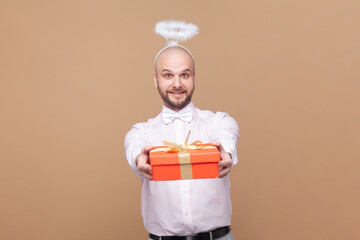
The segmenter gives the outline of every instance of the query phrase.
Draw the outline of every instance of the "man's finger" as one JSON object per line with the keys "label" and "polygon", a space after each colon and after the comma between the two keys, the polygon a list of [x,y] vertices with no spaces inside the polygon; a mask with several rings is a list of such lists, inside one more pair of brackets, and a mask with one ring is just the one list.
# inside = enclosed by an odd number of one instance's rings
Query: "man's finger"
{"label": "man's finger", "polygon": [[147,164],[148,163],[144,163],[140,165],[139,164],[138,168],[140,171],[149,172],[153,171],[152,170],[152,169],[151,165]]}
{"label": "man's finger", "polygon": [[223,147],[220,142],[213,142],[212,144],[216,146],[218,149],[220,153],[226,152],[225,151]]}
{"label": "man's finger", "polygon": [[146,146],[142,149],[141,153],[144,154],[148,154],[149,152],[152,148],[152,146]]}
{"label": "man's finger", "polygon": [[150,180],[152,180],[152,169],[151,165],[147,164],[143,164],[139,166],[138,165],[139,172],[140,170],[141,175]]}
{"label": "man's finger", "polygon": [[153,178],[154,177],[150,174],[146,172],[141,172],[141,175],[149,180],[152,180]]}
{"label": "man's finger", "polygon": [[221,178],[225,176],[230,172],[231,168],[223,168],[219,173],[219,178]]}
{"label": "man's finger", "polygon": [[222,167],[228,167],[232,166],[232,161],[228,160],[223,160],[219,162],[218,165]]}

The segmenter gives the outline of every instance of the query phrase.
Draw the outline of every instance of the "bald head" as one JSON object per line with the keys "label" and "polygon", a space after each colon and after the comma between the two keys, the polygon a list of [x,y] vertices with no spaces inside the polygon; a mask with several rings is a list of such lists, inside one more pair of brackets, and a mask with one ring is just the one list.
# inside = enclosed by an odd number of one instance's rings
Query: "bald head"
{"label": "bald head", "polygon": [[160,52],[156,59],[155,64],[155,73],[157,73],[162,70],[161,69],[164,64],[166,65],[169,62],[176,62],[185,61],[190,62],[191,67],[193,72],[195,69],[195,64],[193,58],[189,52],[185,49],[183,47],[177,46],[173,46],[171,47],[165,48],[164,50]]}
{"label": "bald head", "polygon": [[178,111],[186,106],[191,102],[191,98],[195,88],[196,75],[195,70],[194,61],[190,53],[182,47],[175,46],[163,49],[158,55],[155,62],[155,69],[153,78],[154,84],[163,100],[164,105],[173,110]]}

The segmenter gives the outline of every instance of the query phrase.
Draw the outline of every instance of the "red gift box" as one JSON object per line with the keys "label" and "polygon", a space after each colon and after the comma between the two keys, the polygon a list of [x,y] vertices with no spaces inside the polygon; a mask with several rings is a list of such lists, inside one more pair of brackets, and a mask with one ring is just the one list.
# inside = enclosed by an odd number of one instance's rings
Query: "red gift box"
{"label": "red gift box", "polygon": [[149,152],[150,159],[150,163],[152,167],[153,179],[155,181],[178,180],[189,179],[218,178],[218,163],[220,160],[220,154],[216,146],[209,144],[193,144],[181,146],[173,144],[175,147],[155,147]]}

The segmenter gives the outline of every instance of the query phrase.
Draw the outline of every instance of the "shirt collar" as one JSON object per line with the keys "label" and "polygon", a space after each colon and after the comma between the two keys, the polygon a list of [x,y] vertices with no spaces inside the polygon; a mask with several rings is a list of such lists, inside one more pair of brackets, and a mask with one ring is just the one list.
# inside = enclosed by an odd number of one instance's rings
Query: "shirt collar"
{"label": "shirt collar", "polygon": [[[162,110],[162,114],[165,112],[171,113],[175,115],[180,115],[185,112],[189,112],[189,110],[191,111],[192,115],[190,122],[193,120],[195,111],[195,107],[192,101],[189,104],[180,110],[178,111],[177,112],[169,108],[164,105],[163,106]],[[164,118],[162,118],[164,123],[166,124],[168,123],[165,123]]]}

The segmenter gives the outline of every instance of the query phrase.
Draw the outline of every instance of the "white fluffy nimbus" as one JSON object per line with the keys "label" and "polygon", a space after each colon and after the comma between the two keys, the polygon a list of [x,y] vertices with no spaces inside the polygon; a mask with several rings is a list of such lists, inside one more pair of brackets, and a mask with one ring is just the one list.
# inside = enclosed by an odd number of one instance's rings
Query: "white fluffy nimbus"
{"label": "white fluffy nimbus", "polygon": [[197,34],[198,32],[198,28],[196,25],[182,21],[168,20],[170,21],[161,21],[156,24],[155,28],[155,32],[163,37],[168,41],[168,45],[175,45],[180,41],[185,41],[191,38]]}

